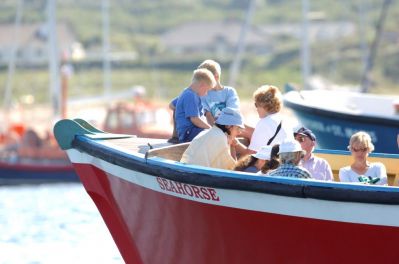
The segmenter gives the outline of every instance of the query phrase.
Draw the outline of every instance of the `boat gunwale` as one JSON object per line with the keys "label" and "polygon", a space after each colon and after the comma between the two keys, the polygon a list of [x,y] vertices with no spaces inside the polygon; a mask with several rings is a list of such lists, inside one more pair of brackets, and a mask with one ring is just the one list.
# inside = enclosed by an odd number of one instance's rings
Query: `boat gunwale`
{"label": "boat gunwale", "polygon": [[157,157],[147,158],[143,153],[143,157],[122,151],[103,144],[98,140],[94,140],[83,135],[75,136],[72,142],[72,147],[93,156],[118,166],[143,173],[155,177],[161,177],[170,180],[189,184],[215,188],[228,189],[232,189],[240,191],[249,191],[301,198],[310,198],[323,200],[380,204],[399,204],[399,188],[387,186],[371,186],[355,184],[350,184],[334,182],[325,182],[314,180],[308,180],[284,177],[276,177],[258,176],[247,173],[208,168],[200,166],[190,165]]}

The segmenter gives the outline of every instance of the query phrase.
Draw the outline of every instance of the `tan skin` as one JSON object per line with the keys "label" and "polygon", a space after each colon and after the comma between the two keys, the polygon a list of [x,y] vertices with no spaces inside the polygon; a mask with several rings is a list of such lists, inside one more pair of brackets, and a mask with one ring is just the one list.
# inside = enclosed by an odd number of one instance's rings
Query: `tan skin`
{"label": "tan skin", "polygon": [[370,165],[368,161],[367,160],[367,156],[368,158],[370,152],[368,148],[362,144],[358,142],[355,142],[351,145],[350,150],[352,155],[353,161],[351,165],[351,169],[355,172],[360,175],[364,175],[368,169]]}
{"label": "tan skin", "polygon": [[255,164],[255,168],[256,167],[258,171],[260,171],[266,162],[266,160],[258,159]]}
{"label": "tan skin", "polygon": [[[260,119],[261,119],[271,114],[273,114],[276,112],[269,112],[266,106],[262,106],[256,103],[255,104],[256,110]],[[253,154],[257,152],[250,149],[249,149],[245,146],[242,144],[238,142],[236,146],[236,151],[242,155]],[[253,127],[245,126],[245,128],[240,135],[246,138],[251,139],[254,129]]]}
{"label": "tan skin", "polygon": [[230,147],[231,154],[234,159],[238,158],[237,157],[236,152],[236,147],[235,147],[237,140],[236,142],[236,137],[240,134],[241,130],[241,128],[237,126],[226,126],[226,127],[229,131],[230,135],[228,135],[227,140]]}
{"label": "tan skin", "polygon": [[316,144],[314,140],[313,142],[308,136],[297,134],[295,137],[296,140],[301,144],[301,148],[306,151],[306,153],[303,159],[305,161],[309,160],[311,158],[312,154],[313,151]]}

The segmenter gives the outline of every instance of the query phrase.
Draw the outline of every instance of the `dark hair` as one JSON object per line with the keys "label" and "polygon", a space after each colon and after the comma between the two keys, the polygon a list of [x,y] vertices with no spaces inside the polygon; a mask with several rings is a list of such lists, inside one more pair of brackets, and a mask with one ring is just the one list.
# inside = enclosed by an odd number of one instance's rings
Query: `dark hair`
{"label": "dark hair", "polygon": [[251,155],[247,155],[245,156],[244,156],[237,161],[235,166],[233,169],[233,170],[238,171],[243,171],[249,167],[254,166],[255,166],[255,164],[258,159],[255,157]]}
{"label": "dark hair", "polygon": [[265,161],[267,162],[262,166],[261,171],[264,175],[265,174],[270,170],[273,170],[277,168],[280,164],[279,155],[278,156],[279,148],[279,144],[274,144],[271,151],[271,156],[269,161]]}
{"label": "dark hair", "polygon": [[230,131],[229,130],[226,126],[227,125],[223,125],[215,123],[215,126],[222,130],[223,132],[228,134],[229,135],[230,135]]}

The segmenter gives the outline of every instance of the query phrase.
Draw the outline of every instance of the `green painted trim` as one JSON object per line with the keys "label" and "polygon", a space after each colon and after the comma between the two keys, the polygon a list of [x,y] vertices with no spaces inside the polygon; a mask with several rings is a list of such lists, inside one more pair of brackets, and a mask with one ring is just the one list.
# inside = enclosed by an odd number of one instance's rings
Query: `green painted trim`
{"label": "green painted trim", "polygon": [[85,120],[80,118],[76,118],[72,120],[76,122],[79,124],[79,125],[88,130],[91,132],[96,133],[107,133],[103,131],[96,128],[89,123]]}
{"label": "green painted trim", "polygon": [[53,131],[56,139],[61,149],[66,150],[72,148],[71,144],[76,135],[95,134],[89,130],[85,128],[77,122],[73,120],[68,119],[64,119],[59,121],[55,124]]}
{"label": "green painted trim", "polygon": [[133,135],[119,134],[113,134],[104,132],[96,128],[90,124],[86,121],[78,118],[73,120],[68,119],[64,119],[57,122],[54,127],[53,131],[56,139],[61,149],[66,150],[72,148],[72,142],[76,136],[80,135],[84,135],[89,138],[94,140],[109,139],[115,139],[137,137]]}

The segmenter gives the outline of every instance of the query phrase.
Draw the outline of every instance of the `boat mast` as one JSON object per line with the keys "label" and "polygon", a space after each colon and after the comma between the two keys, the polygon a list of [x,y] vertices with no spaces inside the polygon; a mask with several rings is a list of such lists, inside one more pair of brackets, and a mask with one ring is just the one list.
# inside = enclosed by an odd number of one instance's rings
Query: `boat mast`
{"label": "boat mast", "polygon": [[376,27],[376,31],[375,36],[370,48],[370,52],[368,58],[367,63],[364,70],[361,81],[361,92],[366,94],[369,90],[371,85],[371,72],[373,68],[375,60],[377,53],[378,47],[383,29],[384,24],[386,16],[387,16],[388,9],[392,1],[393,0],[384,0],[381,11]]}
{"label": "boat mast", "polygon": [[235,86],[236,81],[239,71],[241,67],[242,55],[244,53],[246,45],[246,35],[250,28],[255,10],[256,4],[256,0],[251,0],[249,3],[245,20],[240,32],[240,34],[234,59],[230,67],[229,74],[229,80],[228,82],[230,86]]}
{"label": "boat mast", "polygon": [[361,0],[361,3],[359,3],[359,9],[358,7],[359,17],[359,26],[360,46],[362,63],[363,67],[362,71],[364,72],[366,68],[368,57],[368,47],[366,39],[366,23],[367,25],[366,16],[366,10],[368,10],[363,0]]}
{"label": "boat mast", "polygon": [[48,47],[49,53],[48,57],[49,61],[50,85],[50,89],[51,99],[53,110],[53,114],[56,119],[60,118],[61,112],[61,103],[60,80],[59,75],[60,67],[59,56],[58,41],[58,37],[56,29],[56,0],[48,0],[47,2],[48,36]]}
{"label": "boat mast", "polygon": [[303,88],[304,90],[309,89],[310,89],[309,84],[309,77],[311,74],[310,58],[309,37],[309,32],[308,34],[309,28],[309,16],[308,18],[309,10],[309,0],[302,0],[302,36],[301,41],[302,39],[301,52],[301,63]]}
{"label": "boat mast", "polygon": [[8,66],[8,71],[6,83],[3,100],[3,106],[6,112],[8,112],[11,106],[11,100],[13,80],[14,75],[16,66],[16,53],[19,47],[19,31],[22,14],[23,4],[24,0],[18,0],[17,4],[16,15],[14,25],[13,39]]}
{"label": "boat mast", "polygon": [[104,92],[104,96],[110,94],[111,90],[112,84],[110,76],[111,69],[110,56],[110,52],[109,29],[109,6],[110,8],[109,0],[102,0],[102,33],[103,49],[102,48],[103,55],[103,78]]}

